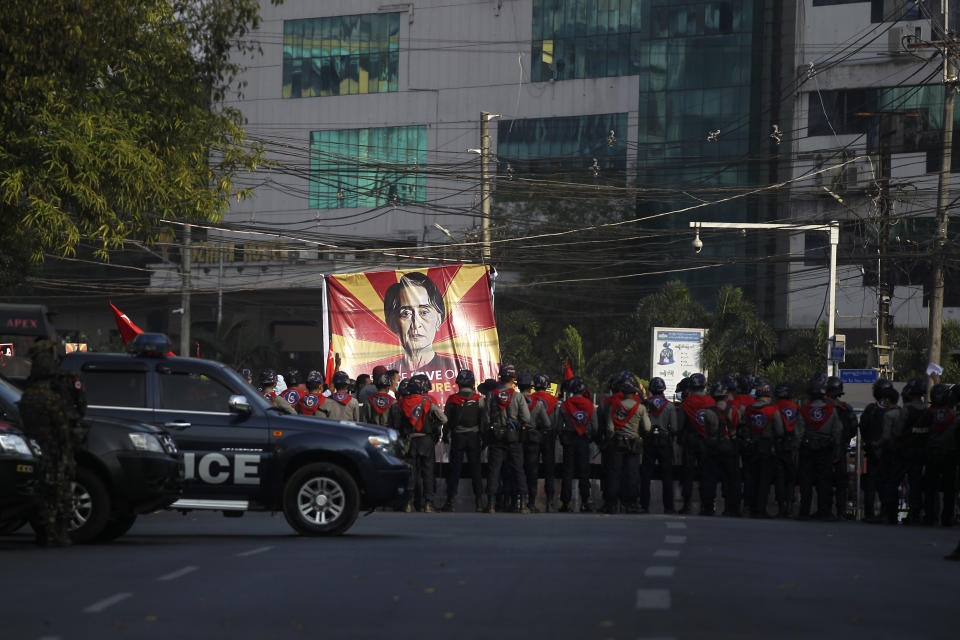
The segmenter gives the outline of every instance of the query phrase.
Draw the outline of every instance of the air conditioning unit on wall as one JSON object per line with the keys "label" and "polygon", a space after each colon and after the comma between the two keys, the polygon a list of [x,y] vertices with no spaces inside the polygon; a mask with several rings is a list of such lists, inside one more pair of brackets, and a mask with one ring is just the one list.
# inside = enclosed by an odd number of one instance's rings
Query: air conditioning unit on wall
{"label": "air conditioning unit on wall", "polygon": [[921,44],[931,40],[929,21],[919,21],[893,25],[888,32],[888,50],[890,54],[897,55],[908,55],[908,46]]}

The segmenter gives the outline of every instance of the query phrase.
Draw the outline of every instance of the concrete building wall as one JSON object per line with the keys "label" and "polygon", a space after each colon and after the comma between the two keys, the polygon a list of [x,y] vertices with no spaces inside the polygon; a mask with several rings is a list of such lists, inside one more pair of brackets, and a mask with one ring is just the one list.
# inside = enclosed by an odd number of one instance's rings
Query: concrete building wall
{"label": "concrete building wall", "polygon": [[[794,179],[787,216],[798,221],[859,220],[862,226],[874,225],[879,214],[876,198],[877,151],[868,144],[868,136],[860,134],[809,135],[808,124],[811,109],[822,109],[820,98],[828,91],[940,83],[941,57],[931,57],[932,49],[911,48],[919,57],[910,55],[903,46],[904,40],[917,43],[931,40],[931,19],[871,23],[871,2],[863,2],[813,7],[813,0],[798,2],[796,64],[798,89],[794,98]],[[852,239],[841,237],[837,298],[836,330],[869,329],[876,327],[877,289],[866,285],[859,265],[843,266],[844,256],[856,250]],[[926,153],[895,152],[892,156],[891,184],[905,187],[895,192],[890,217],[932,212],[936,204],[937,174],[926,172]],[[825,288],[814,285],[828,280],[827,270],[796,263],[791,265],[787,321],[788,327],[811,327],[824,313]],[[928,320],[921,284],[895,287],[890,311],[898,326],[926,327]],[[837,182],[837,170],[802,179],[804,175],[851,159],[858,158],[849,165],[857,175],[856,181]],[[794,234],[790,241],[791,255],[803,255],[805,244],[804,234]],[[944,308],[944,318],[960,318],[958,308]],[[824,189],[832,189],[844,202],[843,206]],[[910,37],[919,32],[919,40]]]}
{"label": "concrete building wall", "polygon": [[[287,142],[301,157],[291,160],[301,169],[296,176],[259,172],[244,181],[258,185],[255,199],[232,206],[223,221],[272,224],[289,232],[301,231],[404,240],[414,237],[421,243],[444,243],[450,240],[432,226],[438,222],[458,236],[464,229],[479,223],[474,214],[479,190],[479,156],[466,150],[480,147],[480,114],[483,110],[509,119],[627,112],[636,138],[638,76],[530,83],[532,1],[450,3],[444,0],[389,4],[368,0],[316,2],[288,0],[277,7],[265,0],[262,5],[262,26],[251,37],[261,41],[264,55],[245,61],[252,66],[245,74],[244,99],[235,103],[247,120],[246,130],[255,139]],[[311,130],[426,124],[428,168],[460,165],[457,178],[427,177],[426,202],[443,205],[443,213],[426,206],[404,205],[379,216],[365,209],[310,210],[307,195],[306,156]],[[379,12],[401,10],[398,92],[303,98],[282,98],[283,20]],[[292,162],[285,149],[269,146],[267,158],[287,165]],[[496,150],[496,121],[490,126],[492,150]]]}

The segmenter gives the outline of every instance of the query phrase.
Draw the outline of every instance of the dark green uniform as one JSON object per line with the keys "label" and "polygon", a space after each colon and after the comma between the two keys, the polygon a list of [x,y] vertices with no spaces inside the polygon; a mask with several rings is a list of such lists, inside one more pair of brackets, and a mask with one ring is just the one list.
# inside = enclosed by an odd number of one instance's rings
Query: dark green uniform
{"label": "dark green uniform", "polygon": [[86,398],[82,383],[76,373],[59,370],[54,343],[43,339],[31,347],[32,369],[19,405],[25,433],[39,443],[42,453],[39,463],[40,476],[38,513],[35,522],[38,544],[46,546],[65,546],[71,544],[68,534],[73,512],[72,484],[75,474],[74,446],[83,441],[83,432],[79,422],[86,410]]}

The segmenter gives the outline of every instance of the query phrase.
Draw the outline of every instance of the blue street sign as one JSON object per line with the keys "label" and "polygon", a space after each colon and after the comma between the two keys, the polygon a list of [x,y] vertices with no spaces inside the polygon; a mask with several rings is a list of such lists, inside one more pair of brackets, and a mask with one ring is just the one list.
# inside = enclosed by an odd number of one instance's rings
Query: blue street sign
{"label": "blue street sign", "polygon": [[875,369],[842,369],[840,372],[840,377],[843,383],[848,384],[862,383],[867,384],[871,384],[877,381],[879,377],[879,371]]}
{"label": "blue street sign", "polygon": [[843,362],[845,359],[845,345],[840,345],[838,346],[830,346],[830,361],[837,362]]}

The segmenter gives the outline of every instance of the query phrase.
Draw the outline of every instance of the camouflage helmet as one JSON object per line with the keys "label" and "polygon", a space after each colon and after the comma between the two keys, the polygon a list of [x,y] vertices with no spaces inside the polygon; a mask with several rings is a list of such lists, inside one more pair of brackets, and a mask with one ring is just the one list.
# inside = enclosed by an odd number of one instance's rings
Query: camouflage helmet
{"label": "camouflage helmet", "polygon": [[649,388],[649,392],[654,395],[658,395],[664,393],[666,390],[666,384],[664,380],[660,377],[655,377],[650,380]]}
{"label": "camouflage helmet", "polygon": [[463,369],[458,373],[455,383],[461,388],[474,388],[476,384],[475,374],[470,369]]}
{"label": "camouflage helmet", "polygon": [[544,390],[548,388],[550,384],[550,377],[543,373],[538,373],[533,378],[533,385],[535,389],[540,390]]}
{"label": "camouflage helmet", "polygon": [[269,369],[261,371],[259,378],[259,382],[261,386],[271,386],[277,384],[277,374],[275,370]]}
{"label": "camouflage helmet", "polygon": [[580,376],[575,376],[567,381],[567,390],[570,394],[579,395],[587,391],[587,386],[584,380]]}

